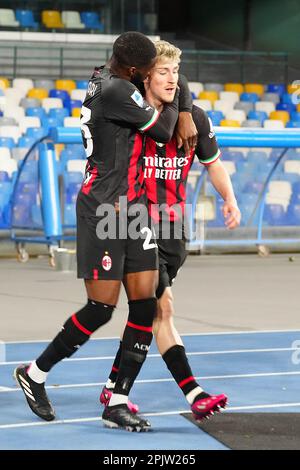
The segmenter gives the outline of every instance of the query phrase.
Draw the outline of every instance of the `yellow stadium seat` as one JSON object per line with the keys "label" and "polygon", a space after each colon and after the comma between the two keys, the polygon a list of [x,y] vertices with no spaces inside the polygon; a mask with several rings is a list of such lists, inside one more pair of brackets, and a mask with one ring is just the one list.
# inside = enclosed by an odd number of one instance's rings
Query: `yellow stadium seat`
{"label": "yellow stadium seat", "polygon": [[70,92],[74,89],[76,89],[76,82],[72,80],[67,80],[61,79],[55,81],[55,85],[56,89],[61,90],[65,90],[69,92]]}
{"label": "yellow stadium seat", "polygon": [[59,28],[64,28],[64,24],[62,22],[60,12],[58,11],[52,10],[54,11],[48,10],[46,10],[42,12],[42,23],[48,28],[54,29]]}
{"label": "yellow stadium seat", "polygon": [[244,86],[240,83],[226,83],[224,86],[224,91],[228,91],[237,92],[239,95],[244,92]]}
{"label": "yellow stadium seat", "polygon": [[274,111],[270,113],[269,118],[269,119],[274,120],[278,120],[282,121],[286,126],[286,124],[290,119],[290,117],[289,112],[285,111]]}
{"label": "yellow stadium seat", "polygon": [[81,113],[81,108],[73,108],[72,111],[72,117],[80,117]]}
{"label": "yellow stadium seat", "polygon": [[291,94],[295,92],[296,91],[300,90],[300,81],[299,84],[289,84],[287,88],[288,93]]}
{"label": "yellow stadium seat", "polygon": [[33,88],[28,91],[27,96],[28,98],[32,98],[43,99],[48,97],[48,91],[47,89],[39,88]]}
{"label": "yellow stadium seat", "polygon": [[248,83],[246,84],[245,85],[245,92],[248,93],[255,93],[259,95],[259,96],[263,94],[264,94],[265,90],[264,91],[264,87],[262,84]]}
{"label": "yellow stadium seat", "polygon": [[0,88],[4,89],[5,88],[9,88],[10,86],[9,80],[7,78],[1,77],[0,78]]}
{"label": "yellow stadium seat", "polygon": [[213,91],[203,91],[199,93],[198,97],[199,99],[208,100],[213,103],[220,98],[217,92]]}
{"label": "yellow stadium seat", "polygon": [[65,145],[63,144],[55,144],[55,148],[56,156],[59,157],[60,157],[60,155],[62,151],[65,147]]}
{"label": "yellow stadium seat", "polygon": [[297,107],[297,111],[300,112],[300,104],[298,104]]}
{"label": "yellow stadium seat", "polygon": [[220,125],[223,127],[241,127],[241,125],[239,121],[234,120],[224,119],[225,120],[221,120]]}

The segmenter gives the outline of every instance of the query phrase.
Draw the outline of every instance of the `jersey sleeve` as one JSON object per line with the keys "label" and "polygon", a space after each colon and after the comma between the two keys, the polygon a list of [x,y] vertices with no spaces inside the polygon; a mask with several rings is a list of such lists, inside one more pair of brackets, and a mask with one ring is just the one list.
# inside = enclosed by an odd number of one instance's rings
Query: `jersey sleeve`
{"label": "jersey sleeve", "polygon": [[203,165],[207,166],[213,163],[218,160],[221,154],[215,135],[212,123],[210,119],[207,115],[205,111],[198,107],[193,104],[192,115],[193,119],[195,123],[198,133],[198,137],[197,146],[195,152],[199,160]]}
{"label": "jersey sleeve", "polygon": [[169,141],[172,137],[178,117],[178,91],[173,102],[165,106],[161,114],[146,102],[139,90],[129,81],[122,79],[115,79],[109,86],[102,97],[104,118],[126,123],[137,128],[140,131],[145,133],[158,142],[165,143]]}

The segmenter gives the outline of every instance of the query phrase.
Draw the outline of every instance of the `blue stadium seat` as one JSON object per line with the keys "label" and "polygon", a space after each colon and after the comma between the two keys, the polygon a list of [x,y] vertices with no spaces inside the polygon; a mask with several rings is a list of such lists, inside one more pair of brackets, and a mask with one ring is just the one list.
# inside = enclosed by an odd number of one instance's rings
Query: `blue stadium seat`
{"label": "blue stadium seat", "polygon": [[268,158],[268,156],[266,152],[262,150],[261,151],[257,151],[249,150],[247,156],[248,160],[259,167],[263,167],[266,163]]}
{"label": "blue stadium seat", "polygon": [[75,159],[78,158],[86,159],[86,155],[84,147],[82,144],[67,144],[64,150],[64,152],[68,153],[69,156]]}
{"label": "blue stadium seat", "polygon": [[286,88],[284,84],[268,84],[267,88],[267,92],[276,93],[280,94],[278,95],[282,95],[286,92]]}
{"label": "blue stadium seat", "polygon": [[300,148],[299,150],[295,148],[289,148],[286,153],[286,160],[300,160]]}
{"label": "blue stadium seat", "polygon": [[300,175],[296,173],[287,173],[283,172],[280,176],[280,180],[282,180],[290,182],[292,184],[300,180]]}
{"label": "blue stadium seat", "polygon": [[96,29],[103,33],[104,29],[104,25],[100,20],[99,15],[95,12],[83,12],[80,14],[82,22],[85,24],[86,28],[92,29]]}
{"label": "blue stadium seat", "polygon": [[24,148],[30,148],[35,143],[37,139],[33,137],[30,137],[25,135],[25,136],[20,137],[18,140],[18,146]]}
{"label": "blue stadium seat", "polygon": [[60,155],[60,159],[61,171],[66,171],[66,167],[68,160],[83,159],[81,152],[71,152],[63,149]]}
{"label": "blue stadium seat", "polygon": [[281,102],[287,104],[293,104],[292,97],[292,95],[288,93],[284,93],[281,97]]}
{"label": "blue stadium seat", "polygon": [[222,112],[220,111],[207,111],[207,114],[208,116],[211,120],[213,125],[215,126],[219,126],[222,119],[224,119],[224,116]]}
{"label": "blue stadium seat", "polygon": [[259,101],[259,95],[258,97],[257,93],[249,93],[243,92],[245,93],[241,93],[240,97],[240,101],[242,101],[254,103],[258,101]]}
{"label": "blue stadium seat", "polygon": [[66,200],[66,204],[75,204],[76,202],[78,193],[81,187],[81,184],[79,183],[72,183],[67,187],[65,195],[66,197],[65,202]]}
{"label": "blue stadium seat", "polygon": [[65,100],[69,100],[70,98],[69,92],[66,90],[55,89],[51,89],[49,92],[49,98],[59,98],[63,101]]}
{"label": "blue stadium seat", "polygon": [[24,10],[19,9],[15,10],[15,16],[17,21],[19,21],[21,27],[28,28],[32,28],[37,29],[39,25],[34,19],[33,12],[30,10]]}
{"label": "blue stadium seat", "polygon": [[65,108],[51,108],[48,113],[48,116],[54,118],[58,118],[62,120],[62,123],[64,118],[70,116],[69,110]]}
{"label": "blue stadium seat", "polygon": [[73,107],[74,108],[81,108],[82,104],[83,103],[79,100],[65,99],[63,102],[63,106],[69,110],[70,116],[72,112]]}
{"label": "blue stadium seat", "polygon": [[63,119],[52,117],[47,117],[43,119],[42,118],[41,124],[46,133],[48,133],[50,129],[54,127],[54,128],[59,127],[63,127]]}
{"label": "blue stadium seat", "polygon": [[88,85],[88,81],[86,80],[76,80],[76,85],[77,89],[85,89],[83,90],[87,89]]}
{"label": "blue stadium seat", "polygon": [[278,103],[276,106],[276,110],[281,110],[286,111],[290,113],[297,111],[296,110],[296,106],[294,104],[290,103]]}
{"label": "blue stadium seat", "polygon": [[64,225],[69,226],[76,226],[76,215],[75,204],[65,204],[64,209]]}
{"label": "blue stadium seat", "polygon": [[257,111],[253,110],[255,111],[250,111],[248,115],[248,119],[252,119],[259,120],[263,125],[263,123],[268,117],[267,113],[263,111]]}
{"label": "blue stadium seat", "polygon": [[285,225],[286,221],[286,214],[282,205],[280,204],[266,204],[265,207],[264,216],[264,220],[268,225],[275,226],[280,226]]}
{"label": "blue stadium seat", "polygon": [[83,177],[81,172],[68,172],[63,175],[64,177],[64,182],[66,187],[67,187],[72,183],[81,183],[82,185]]}
{"label": "blue stadium seat", "polygon": [[10,176],[9,175],[6,171],[0,171],[0,181],[1,183],[6,182],[10,182],[11,180]]}
{"label": "blue stadium seat", "polygon": [[13,138],[9,137],[0,137],[0,147],[6,147],[10,149],[16,147],[16,144]]}
{"label": "blue stadium seat", "polygon": [[293,225],[300,226],[300,203],[291,203],[288,207],[286,218],[286,224],[289,225]]}
{"label": "blue stadium seat", "polygon": [[263,187],[263,182],[260,182],[256,180],[251,180],[246,183],[243,189],[244,194],[245,193],[249,193],[258,194],[262,191]]}
{"label": "blue stadium seat", "polygon": [[41,227],[43,226],[42,215],[41,207],[38,205],[34,204],[31,209],[32,222],[33,222],[34,227]]}
{"label": "blue stadium seat", "polygon": [[284,150],[283,148],[276,148],[272,149],[270,154],[269,157],[269,161],[271,161],[275,163],[278,159]]}
{"label": "blue stadium seat", "polygon": [[221,159],[225,161],[232,161],[236,163],[239,162],[244,162],[245,160],[245,158],[243,152],[239,151],[232,151],[224,150],[226,151],[222,151],[222,154]]}
{"label": "blue stadium seat", "polygon": [[300,121],[300,113],[299,111],[295,111],[291,113],[291,120],[294,121]]}
{"label": "blue stadium seat", "polygon": [[37,141],[38,140],[47,135],[47,130],[46,130],[42,127],[39,128],[31,127],[26,129],[26,136],[30,137],[34,137]]}
{"label": "blue stadium seat", "polygon": [[300,121],[288,121],[287,125],[286,123],[286,128],[299,128],[300,126]]}
{"label": "blue stadium seat", "polygon": [[44,108],[40,107],[33,107],[31,108],[27,108],[25,113],[27,117],[28,116],[33,117],[37,117],[41,120],[47,116],[46,110]]}
{"label": "blue stadium seat", "polygon": [[255,172],[256,166],[256,165],[246,159],[243,160],[245,161],[238,161],[236,164],[236,171],[240,173],[241,174],[245,174],[249,180],[250,178],[251,180],[251,175]]}

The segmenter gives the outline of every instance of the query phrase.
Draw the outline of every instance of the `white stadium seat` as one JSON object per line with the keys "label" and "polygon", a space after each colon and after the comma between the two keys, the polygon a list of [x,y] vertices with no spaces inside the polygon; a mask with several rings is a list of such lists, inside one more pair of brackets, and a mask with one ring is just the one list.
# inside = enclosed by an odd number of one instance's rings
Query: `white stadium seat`
{"label": "white stadium seat", "polygon": [[239,101],[239,95],[237,92],[225,91],[221,91],[219,95],[220,99],[220,100],[230,102],[234,105],[235,103]]}
{"label": "white stadium seat", "polygon": [[80,118],[74,117],[65,117],[64,120],[64,127],[80,127]]}
{"label": "white stadium seat", "polygon": [[246,115],[245,111],[241,110],[233,110],[226,113],[226,119],[230,120],[234,120],[239,122],[241,123],[246,120]]}
{"label": "white stadium seat", "polygon": [[19,138],[22,134],[19,127],[17,126],[1,126],[0,129],[0,137],[12,137],[17,144]]}
{"label": "white stadium seat", "polygon": [[40,127],[41,125],[40,119],[37,117],[33,117],[27,116],[25,117],[19,121],[19,125],[22,133],[25,133],[27,129],[27,128],[34,127]]}
{"label": "white stadium seat", "polygon": [[79,100],[83,102],[85,98],[86,94],[86,90],[82,89],[75,89],[71,91],[71,99],[75,100]]}
{"label": "white stadium seat", "polygon": [[67,163],[67,171],[70,172],[81,172],[83,176],[85,174],[86,160],[82,159],[77,159],[75,160],[68,160]]}
{"label": "white stadium seat", "polygon": [[8,102],[10,103],[12,102],[16,104],[17,105],[19,104],[20,100],[26,96],[26,92],[23,90],[22,90],[15,88],[8,88],[4,89],[4,92],[7,104]]}
{"label": "white stadium seat", "polygon": [[273,102],[267,101],[259,101],[255,103],[255,107],[256,111],[263,111],[267,113],[268,116],[272,111],[275,111],[275,105]]}
{"label": "white stadium seat", "polygon": [[203,84],[199,82],[189,82],[188,85],[191,92],[193,92],[198,98],[199,93],[203,91],[204,89]]}
{"label": "white stadium seat", "polygon": [[234,103],[229,101],[217,100],[214,103],[214,110],[219,111],[221,111],[224,115],[224,116],[228,113],[233,110]]}
{"label": "white stadium seat", "polygon": [[5,108],[4,106],[3,111],[4,117],[13,118],[19,123],[21,119],[23,119],[25,116],[25,109],[19,106],[11,106],[5,105]]}
{"label": "white stadium seat", "polygon": [[272,181],[269,185],[269,190],[266,196],[266,203],[269,204],[279,204],[283,206],[285,211],[287,210],[292,192],[292,190],[291,183],[286,181]]}
{"label": "white stadium seat", "polygon": [[17,27],[19,26],[19,21],[16,21],[14,11],[11,9],[0,9],[0,26],[4,26]]}
{"label": "white stadium seat", "polygon": [[222,161],[222,162],[227,171],[230,176],[234,174],[235,172],[236,174],[236,167],[234,162],[230,161],[227,161],[226,160]]}
{"label": "white stadium seat", "polygon": [[0,161],[3,161],[8,159],[8,161],[11,157],[11,153],[9,148],[5,147],[0,147]]}
{"label": "white stadium seat", "polygon": [[194,104],[199,107],[206,111],[210,111],[212,108],[212,104],[210,100],[204,100],[206,99],[200,100],[201,99],[197,99],[193,101],[193,105]]}
{"label": "white stadium seat", "polygon": [[81,19],[78,11],[62,11],[62,20],[66,28],[83,29],[85,28],[85,26],[81,21]]}
{"label": "white stadium seat", "polygon": [[295,173],[300,175],[300,161],[298,160],[288,160],[284,162],[284,172],[287,173]]}
{"label": "white stadium seat", "polygon": [[6,159],[4,160],[0,159],[0,171],[4,171],[8,173],[11,178],[13,172],[14,173],[17,169],[17,163],[14,159],[10,158],[11,159]]}
{"label": "white stadium seat", "polygon": [[29,90],[33,88],[34,88],[34,84],[32,80],[31,79],[21,78],[17,78],[13,80],[13,87],[24,91],[25,91],[26,95],[28,91]]}
{"label": "white stadium seat", "polygon": [[264,121],[263,127],[266,129],[273,130],[277,130],[284,129],[284,123],[280,120],[268,120],[268,119]]}
{"label": "white stadium seat", "polygon": [[62,108],[63,106],[62,100],[59,98],[45,98],[43,99],[42,100],[42,106],[47,112],[52,108]]}

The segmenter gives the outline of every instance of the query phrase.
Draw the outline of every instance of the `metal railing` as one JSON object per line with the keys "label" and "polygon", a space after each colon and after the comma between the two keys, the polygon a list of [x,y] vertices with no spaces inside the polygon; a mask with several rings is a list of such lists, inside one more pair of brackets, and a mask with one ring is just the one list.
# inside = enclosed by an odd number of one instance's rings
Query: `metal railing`
{"label": "metal railing", "polygon": [[[0,47],[0,74],[11,78],[20,77],[43,78],[47,77],[60,78],[71,76],[78,79],[87,77],[95,66],[106,62],[112,53],[112,45],[83,44],[60,46],[34,44],[30,45],[2,45]],[[181,66],[181,70],[191,81],[210,82],[224,82],[228,81],[247,82],[283,82],[287,84],[290,80],[289,73],[289,58],[288,53],[276,52],[211,51],[207,50],[183,50]]]}

